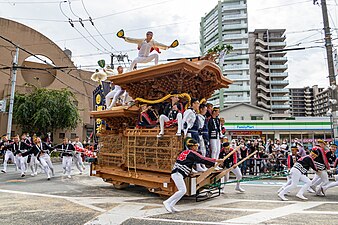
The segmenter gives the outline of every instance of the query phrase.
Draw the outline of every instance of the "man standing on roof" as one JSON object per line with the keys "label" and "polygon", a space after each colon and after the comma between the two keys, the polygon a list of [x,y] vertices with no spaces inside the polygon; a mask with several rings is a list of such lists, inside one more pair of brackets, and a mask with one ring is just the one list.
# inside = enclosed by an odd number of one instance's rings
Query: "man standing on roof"
{"label": "man standing on roof", "polygon": [[125,31],[121,30],[117,33],[118,38],[122,38],[127,42],[137,44],[139,52],[138,53],[138,57],[133,60],[130,66],[129,72],[133,70],[137,63],[147,63],[153,61],[151,60],[155,60],[155,65],[159,64],[158,63],[158,54],[150,54],[153,50],[158,51],[156,52],[160,53],[160,49],[165,50],[169,49],[170,48],[174,48],[178,46],[178,41],[176,40],[169,46],[162,44],[158,42],[153,39],[153,32],[149,31],[146,34],[146,38],[144,39],[139,39],[127,37],[124,36],[124,32]]}

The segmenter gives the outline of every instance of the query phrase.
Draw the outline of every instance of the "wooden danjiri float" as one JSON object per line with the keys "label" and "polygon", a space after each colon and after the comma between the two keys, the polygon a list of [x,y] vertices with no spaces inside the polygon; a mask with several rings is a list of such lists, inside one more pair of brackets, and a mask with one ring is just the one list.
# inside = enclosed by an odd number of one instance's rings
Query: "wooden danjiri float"
{"label": "wooden danjiri float", "polygon": [[[166,128],[165,135],[160,138],[156,136],[159,132],[159,127],[151,128],[137,128],[136,125],[140,109],[135,105],[131,106],[120,106],[114,107],[110,110],[96,111],[91,112],[91,116],[97,119],[104,120],[110,129],[103,129],[99,134],[99,144],[100,148],[96,162],[91,165],[91,175],[103,178],[105,181],[113,184],[115,188],[123,188],[131,184],[139,185],[148,188],[149,191],[163,195],[172,195],[175,191],[175,185],[170,176],[172,168],[177,156],[183,148],[183,136],[179,137],[175,135],[177,128]],[[165,64],[159,65],[137,70],[114,76],[109,77],[108,80],[126,90],[133,99],[140,98],[150,100],[155,100],[160,99],[174,91],[181,93],[186,93],[193,97],[201,100],[210,98],[214,91],[223,88],[227,88],[232,81],[224,77],[219,67],[214,63],[207,60],[191,61],[184,59]],[[188,188],[187,195],[194,195],[206,185],[212,182],[217,173],[208,171],[186,178],[187,188]]]}

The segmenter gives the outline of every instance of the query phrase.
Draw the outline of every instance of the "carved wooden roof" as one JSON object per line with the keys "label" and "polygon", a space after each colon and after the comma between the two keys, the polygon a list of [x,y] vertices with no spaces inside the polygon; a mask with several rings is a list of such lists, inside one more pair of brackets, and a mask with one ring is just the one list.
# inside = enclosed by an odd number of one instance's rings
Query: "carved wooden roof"
{"label": "carved wooden roof", "polygon": [[119,75],[109,77],[108,80],[109,80],[125,89],[133,99],[138,97],[150,100],[159,99],[176,90],[180,93],[187,93],[191,96],[199,99],[206,98],[210,98],[214,91],[223,88],[227,88],[232,81],[224,77],[219,67],[214,63],[210,61],[204,60],[193,62],[184,59],[179,60],[179,61],[153,66],[143,69],[136,70]]}
{"label": "carved wooden roof", "polygon": [[117,130],[123,128],[124,125],[128,127],[129,126],[135,126],[138,117],[139,111],[139,107],[135,106],[130,107],[128,106],[117,106],[119,107],[114,107],[110,110],[98,111],[92,111],[91,113],[91,117],[103,119],[110,127],[110,128],[117,129]]}

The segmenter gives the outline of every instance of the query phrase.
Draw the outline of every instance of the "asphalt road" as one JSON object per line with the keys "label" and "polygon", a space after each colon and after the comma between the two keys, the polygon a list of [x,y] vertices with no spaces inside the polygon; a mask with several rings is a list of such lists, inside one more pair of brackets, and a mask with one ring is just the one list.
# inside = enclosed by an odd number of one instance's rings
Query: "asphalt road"
{"label": "asphalt road", "polygon": [[320,197],[307,193],[308,201],[299,201],[295,196],[295,191],[290,193],[288,202],[283,202],[278,199],[276,192],[284,181],[255,181],[241,185],[247,192],[238,194],[234,189],[234,185],[228,185],[226,193],[216,198],[201,202],[196,202],[194,197],[186,197],[176,206],[183,211],[173,214],[167,213],[162,204],[163,199],[155,194],[151,194],[144,188],[132,186],[124,190],[116,190],[109,184],[103,182],[100,178],[88,176],[88,164],[84,175],[80,175],[74,166],[72,179],[68,179],[63,175],[61,165],[56,166],[56,176],[47,182],[46,176],[42,173],[35,177],[28,176],[21,178],[19,173],[11,166],[6,174],[0,174],[0,224],[37,225],[54,224],[70,224],[102,225],[121,224],[127,225],[142,224],[171,224],[270,224],[338,224],[338,187],[328,190],[326,197]]}

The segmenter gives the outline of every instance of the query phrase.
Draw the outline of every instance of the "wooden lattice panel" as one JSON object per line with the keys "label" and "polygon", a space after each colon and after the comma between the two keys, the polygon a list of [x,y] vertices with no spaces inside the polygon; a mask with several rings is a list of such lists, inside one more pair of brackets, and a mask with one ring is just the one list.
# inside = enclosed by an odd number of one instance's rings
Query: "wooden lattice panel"
{"label": "wooden lattice panel", "polygon": [[124,152],[123,147],[123,137],[122,133],[118,134],[114,133],[116,132],[111,132],[107,131],[102,135],[100,137],[100,151],[99,155],[98,160],[99,165],[110,166],[121,166],[123,163],[123,156]]}
{"label": "wooden lattice panel", "polygon": [[[177,137],[174,135],[166,135],[161,138],[156,138],[157,131],[155,135],[149,135],[151,129],[134,130],[134,132],[130,128],[126,133],[126,151],[125,155],[126,167],[131,169],[152,171],[170,173],[173,165],[176,159],[178,154],[182,149],[182,137]],[[170,133],[175,133],[175,128],[170,129]],[[148,136],[144,135],[148,133]]]}

